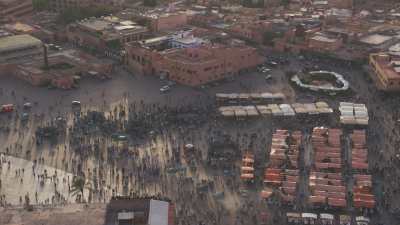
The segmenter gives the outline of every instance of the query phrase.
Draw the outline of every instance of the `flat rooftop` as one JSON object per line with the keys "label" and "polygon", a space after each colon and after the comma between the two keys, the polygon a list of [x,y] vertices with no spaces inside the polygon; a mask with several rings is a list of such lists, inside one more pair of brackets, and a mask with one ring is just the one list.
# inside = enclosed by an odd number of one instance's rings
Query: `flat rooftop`
{"label": "flat rooftop", "polygon": [[168,40],[171,38],[167,36],[159,36],[161,37],[157,37],[144,40],[140,42],[143,45],[151,45],[157,43],[163,42]]}
{"label": "flat rooftop", "polygon": [[328,5],[328,1],[315,1],[311,3],[314,5]]}
{"label": "flat rooftop", "polygon": [[38,39],[30,35],[29,35],[23,34],[25,35],[17,35],[4,37],[0,38],[0,52],[10,50],[35,46],[42,44],[42,42]]}
{"label": "flat rooftop", "polygon": [[172,12],[158,11],[151,11],[153,12],[148,12],[141,14],[142,16],[153,19],[158,19],[158,18],[174,16],[185,14],[185,12],[181,11]]}
{"label": "flat rooftop", "polygon": [[204,40],[199,38],[193,37],[183,37],[185,38],[180,38],[172,40],[178,43],[187,44],[194,44],[198,43],[200,44],[205,41]]}
{"label": "flat rooftop", "polygon": [[337,39],[328,37],[326,36],[321,35],[317,35],[311,38],[311,39],[322,42],[333,43],[337,41]]}
{"label": "flat rooftop", "polygon": [[394,37],[377,34],[374,34],[372,35],[371,35],[364,37],[360,39],[360,42],[371,45],[380,45],[392,39]]}
{"label": "flat rooftop", "polygon": [[109,16],[110,17],[92,18],[87,19],[77,22],[79,26],[92,32],[97,32],[111,38],[118,36],[124,33],[139,32],[146,32],[147,28],[143,26],[137,25],[135,22],[127,20],[122,20],[117,17],[113,17]]}
{"label": "flat rooftop", "polygon": [[110,24],[110,22],[104,20],[98,19],[87,19],[89,20],[85,20],[78,22],[78,24],[89,29],[97,31],[102,31],[107,28]]}
{"label": "flat rooftop", "polygon": [[400,62],[400,58],[391,58],[390,62],[389,60],[389,56],[386,54],[378,54],[374,57],[377,63],[385,73],[388,79],[400,79],[399,67],[395,65],[400,63],[397,62]]}

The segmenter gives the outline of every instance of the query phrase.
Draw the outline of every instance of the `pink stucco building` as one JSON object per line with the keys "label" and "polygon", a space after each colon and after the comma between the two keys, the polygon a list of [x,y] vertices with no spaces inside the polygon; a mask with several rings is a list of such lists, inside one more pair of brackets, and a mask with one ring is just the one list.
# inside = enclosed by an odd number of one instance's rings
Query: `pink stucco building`
{"label": "pink stucco building", "polygon": [[263,62],[263,58],[258,54],[255,48],[248,46],[241,42],[234,41],[228,44],[206,44],[196,48],[168,49],[162,51],[158,51],[153,48],[136,43],[130,43],[126,45],[126,63],[129,69],[134,73],[145,75],[164,75],[169,79],[185,85],[196,86],[247,72]]}
{"label": "pink stucco building", "polygon": [[157,32],[171,30],[187,25],[188,21],[188,15],[185,13],[181,12],[177,12],[175,13],[170,13],[160,14],[148,15],[148,19],[150,20],[150,30],[153,32]]}

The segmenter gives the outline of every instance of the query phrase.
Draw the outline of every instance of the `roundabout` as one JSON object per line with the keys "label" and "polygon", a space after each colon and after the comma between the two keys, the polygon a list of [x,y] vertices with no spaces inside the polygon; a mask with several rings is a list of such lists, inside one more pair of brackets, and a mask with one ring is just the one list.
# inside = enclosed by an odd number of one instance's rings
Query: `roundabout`
{"label": "roundabout", "polygon": [[349,90],[349,83],[342,75],[335,72],[329,71],[313,71],[305,73],[299,73],[295,75],[290,80],[300,87],[314,91],[333,92],[343,92]]}

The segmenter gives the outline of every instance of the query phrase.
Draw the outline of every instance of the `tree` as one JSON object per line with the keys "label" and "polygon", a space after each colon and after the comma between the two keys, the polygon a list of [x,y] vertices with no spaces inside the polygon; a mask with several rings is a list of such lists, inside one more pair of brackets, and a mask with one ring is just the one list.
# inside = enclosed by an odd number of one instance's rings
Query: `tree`
{"label": "tree", "polygon": [[286,9],[288,7],[291,1],[289,0],[281,0],[281,5],[285,7]]}
{"label": "tree", "polygon": [[155,7],[157,4],[157,0],[143,0],[143,5],[149,7]]}
{"label": "tree", "polygon": [[114,9],[110,7],[100,6],[94,6],[96,7],[75,8],[69,8],[64,11],[60,14],[58,15],[57,19],[57,23],[66,25],[67,24],[84,19],[84,18],[95,17],[99,17],[111,14],[114,12]]}
{"label": "tree", "polygon": [[299,24],[297,26],[296,24],[295,36],[297,37],[301,37],[301,38],[305,37],[306,33],[306,30],[303,25]]}
{"label": "tree", "polygon": [[274,44],[274,39],[283,36],[279,34],[279,33],[271,31],[265,31],[263,35],[263,44],[271,46]]}
{"label": "tree", "polygon": [[149,20],[146,18],[138,18],[136,21],[137,24],[143,26],[148,26],[149,24]]}
{"label": "tree", "polygon": [[38,11],[42,11],[47,9],[48,8],[49,0],[32,0],[32,3],[34,10]]}
{"label": "tree", "polygon": [[243,6],[246,7],[251,8],[255,8],[264,7],[264,1],[256,0],[243,0],[241,1]]}
{"label": "tree", "polygon": [[106,46],[111,49],[116,50],[121,49],[122,47],[121,43],[119,39],[115,39],[117,40],[113,40],[106,42]]}
{"label": "tree", "polygon": [[252,3],[252,1],[250,0],[242,0],[242,5],[245,7],[251,7]]}
{"label": "tree", "polygon": [[79,194],[81,195],[80,198],[82,201],[84,198],[84,190],[86,182],[85,183],[85,178],[81,176],[75,176],[72,181],[72,187],[70,191],[70,192],[72,195],[73,196],[77,196]]}

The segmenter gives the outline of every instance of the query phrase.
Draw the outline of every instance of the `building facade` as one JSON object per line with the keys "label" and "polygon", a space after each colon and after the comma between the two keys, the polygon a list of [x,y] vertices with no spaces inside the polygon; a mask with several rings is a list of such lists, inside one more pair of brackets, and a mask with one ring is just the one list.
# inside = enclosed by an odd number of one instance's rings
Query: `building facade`
{"label": "building facade", "polygon": [[30,0],[0,0],[0,21],[7,22],[14,21],[20,19],[21,17],[28,16],[33,14],[33,8],[32,1]]}
{"label": "building facade", "polygon": [[369,63],[373,71],[373,79],[375,82],[378,89],[386,91],[400,91],[400,56],[392,56],[386,53],[374,53],[369,55]]}
{"label": "building facade", "polygon": [[188,86],[196,86],[219,80],[241,74],[251,70],[263,62],[263,58],[257,53],[256,49],[240,43],[230,44],[208,44],[193,48],[173,49],[169,49],[162,51],[157,51],[136,43],[126,45],[126,62],[128,67],[132,72],[145,75],[161,75],[165,76],[169,79]]}
{"label": "building facade", "polygon": [[308,46],[309,50],[319,52],[333,52],[341,48],[343,45],[342,39],[331,37],[325,35],[319,34],[317,34],[313,36],[308,40]]}
{"label": "building facade", "polygon": [[112,74],[113,74],[114,64],[111,60],[103,59],[98,59],[88,54],[78,51],[63,51],[47,57],[48,64],[46,65],[43,59],[37,59],[18,64],[14,64],[11,68],[9,74],[14,76],[35,86],[47,85],[51,85],[54,87],[64,89],[70,89],[74,87],[79,80],[77,77],[89,76],[92,78],[97,78],[102,79],[111,78]]}
{"label": "building facade", "polygon": [[266,21],[256,21],[252,22],[248,21],[250,22],[244,22],[236,24],[229,28],[229,30],[230,34],[235,36],[239,38],[243,38],[257,43],[259,44],[263,44],[264,38],[264,33],[271,28],[271,23],[270,23]]}
{"label": "building facade", "polygon": [[67,34],[68,40],[76,45],[100,51],[113,50],[117,51],[123,47],[125,43],[140,40],[146,37],[150,33],[146,27],[140,26],[131,21],[123,21],[115,17],[106,17],[100,18],[88,19],[69,25],[67,29]]}
{"label": "building facade", "polygon": [[0,38],[0,63],[14,63],[20,60],[40,56],[43,54],[43,44],[40,40],[33,37],[29,35],[16,35],[10,36]]}
{"label": "building facade", "polygon": [[148,19],[150,19],[150,28],[152,32],[157,32],[171,30],[181,27],[188,24],[188,18],[187,14],[178,12],[176,13],[168,13],[156,15],[148,15]]}

